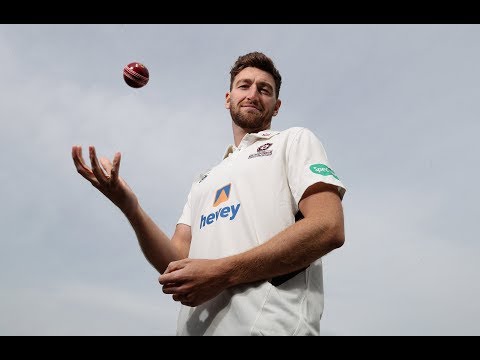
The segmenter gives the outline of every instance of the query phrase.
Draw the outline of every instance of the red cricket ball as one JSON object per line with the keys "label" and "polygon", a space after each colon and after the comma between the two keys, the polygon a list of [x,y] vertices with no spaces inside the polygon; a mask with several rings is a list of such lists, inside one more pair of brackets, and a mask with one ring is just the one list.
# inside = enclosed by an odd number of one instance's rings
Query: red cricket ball
{"label": "red cricket ball", "polygon": [[126,83],[131,87],[136,88],[140,88],[144,86],[148,83],[149,79],[149,72],[147,68],[142,64],[138,62],[132,62],[125,66],[123,70],[123,77]]}

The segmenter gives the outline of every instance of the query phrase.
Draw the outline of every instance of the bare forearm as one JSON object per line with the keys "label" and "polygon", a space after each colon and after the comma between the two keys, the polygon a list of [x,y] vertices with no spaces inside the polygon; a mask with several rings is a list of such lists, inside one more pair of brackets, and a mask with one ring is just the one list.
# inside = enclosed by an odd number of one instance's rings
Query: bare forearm
{"label": "bare forearm", "polygon": [[161,273],[164,271],[170,262],[183,258],[179,250],[174,247],[169,237],[159,228],[145,211],[144,211],[139,204],[135,210],[129,214],[125,214],[135,232],[142,251],[147,260]]}
{"label": "bare forearm", "polygon": [[[72,157],[78,173],[81,175],[103,194],[124,213],[132,226],[136,234],[141,248],[146,258],[159,272],[163,272],[171,261],[178,260],[185,257],[188,252],[189,244],[176,247],[170,239],[164,234],[139,205],[138,200],[136,196],[128,185],[119,175],[121,155],[118,151],[114,157],[113,164],[108,158],[97,158],[94,145],[89,147],[89,152],[91,168],[86,165],[82,155],[82,148],[79,146],[72,146]],[[184,238],[190,239],[190,236]],[[182,243],[180,240],[176,243]]]}
{"label": "bare forearm", "polygon": [[309,219],[305,218],[284,230],[265,243],[244,253],[225,258],[225,265],[229,273],[229,282],[231,286],[255,281],[268,279],[298,270],[307,266],[317,259],[342,245],[344,240],[343,229],[343,224],[320,224],[318,220],[313,218]]}

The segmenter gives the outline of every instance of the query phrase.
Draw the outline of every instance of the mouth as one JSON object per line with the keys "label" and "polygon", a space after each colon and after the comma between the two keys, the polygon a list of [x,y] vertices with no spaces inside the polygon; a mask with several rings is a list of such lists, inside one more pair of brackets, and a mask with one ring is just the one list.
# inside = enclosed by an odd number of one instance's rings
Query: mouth
{"label": "mouth", "polygon": [[250,109],[255,110],[259,112],[261,111],[260,109],[252,104],[246,104],[241,106],[242,108],[246,108],[248,110]]}

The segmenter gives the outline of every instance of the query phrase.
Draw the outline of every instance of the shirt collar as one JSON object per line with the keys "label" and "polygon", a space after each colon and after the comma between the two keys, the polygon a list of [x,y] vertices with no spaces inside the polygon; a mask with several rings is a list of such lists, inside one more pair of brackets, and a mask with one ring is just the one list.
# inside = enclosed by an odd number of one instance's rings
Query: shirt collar
{"label": "shirt collar", "polygon": [[234,144],[230,144],[226,149],[224,154],[223,159],[227,158],[229,155],[238,149],[240,149],[250,145],[260,140],[269,139],[276,135],[280,133],[280,131],[268,130],[264,130],[257,133],[247,133],[243,138],[237,148]]}

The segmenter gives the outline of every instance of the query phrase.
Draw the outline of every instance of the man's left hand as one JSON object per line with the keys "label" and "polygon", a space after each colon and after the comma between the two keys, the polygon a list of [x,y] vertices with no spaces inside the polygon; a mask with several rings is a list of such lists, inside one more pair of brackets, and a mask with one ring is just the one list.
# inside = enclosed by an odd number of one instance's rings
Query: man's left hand
{"label": "man's left hand", "polygon": [[159,277],[159,282],[163,287],[163,292],[167,294],[172,294],[173,300],[179,301],[184,305],[193,307],[201,304],[211,299],[227,288],[227,279],[223,272],[220,260],[196,259],[191,259],[188,258],[171,262],[168,266],[163,274]]}

